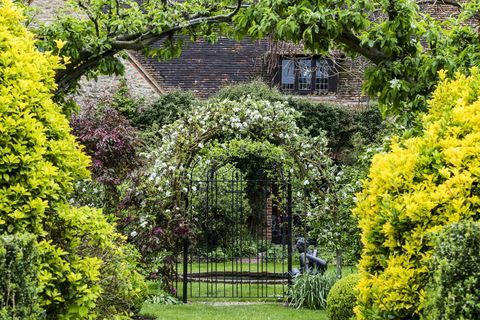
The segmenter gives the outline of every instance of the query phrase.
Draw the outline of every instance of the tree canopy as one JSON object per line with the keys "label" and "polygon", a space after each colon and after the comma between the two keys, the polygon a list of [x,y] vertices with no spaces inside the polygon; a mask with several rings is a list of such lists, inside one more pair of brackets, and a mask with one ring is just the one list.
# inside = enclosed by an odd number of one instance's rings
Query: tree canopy
{"label": "tree canopy", "polygon": [[[382,111],[394,115],[409,115],[426,110],[426,102],[438,80],[437,71],[443,69],[451,73],[455,70],[467,73],[470,67],[478,63],[479,42],[476,30],[479,17],[479,0],[462,1],[446,0],[432,1],[394,0],[311,0],[209,1],[189,0],[185,1],[81,0],[71,0],[68,12],[76,14],[63,15],[48,25],[37,28],[38,46],[44,50],[60,51],[61,55],[70,56],[69,62],[64,70],[57,70],[58,93],[73,88],[82,75],[93,76],[100,74],[118,74],[124,71],[117,54],[126,49],[144,51],[147,55],[165,59],[173,57],[180,53],[182,41],[200,37],[214,42],[218,35],[224,35],[238,39],[245,36],[260,38],[269,36],[278,41],[290,41],[304,45],[307,51],[314,54],[325,54],[332,50],[340,50],[353,56],[363,56],[373,64],[366,70],[364,89],[371,97],[378,97]],[[440,12],[454,9],[458,13],[442,21],[433,19],[428,12]]]}
{"label": "tree canopy", "polygon": [[[364,89],[372,97],[378,97],[382,112],[396,115],[409,115],[426,110],[426,102],[438,80],[437,71],[443,69],[451,73],[458,71],[468,73],[468,68],[478,63],[478,35],[475,28],[478,24],[478,1],[434,1],[388,0],[371,1],[363,0],[321,0],[303,1],[264,0],[247,8],[233,18],[235,25],[241,33],[256,37],[271,35],[277,40],[290,41],[303,44],[309,52],[321,54],[333,49],[339,49],[348,54],[355,56],[361,55],[373,63],[366,69]],[[437,17],[443,12],[453,12],[459,12],[448,19],[433,19],[429,12],[436,12]]]}
{"label": "tree canopy", "polygon": [[175,38],[174,35],[184,35],[193,38],[201,36],[214,40],[218,29],[214,27],[231,20],[231,17],[237,13],[241,5],[241,0],[231,6],[232,1],[203,1],[194,0],[182,1],[92,0],[73,0],[66,2],[64,11],[51,23],[41,25],[35,31],[39,39],[38,46],[45,51],[53,51],[69,57],[66,68],[57,71],[56,80],[58,86],[57,93],[67,91],[75,87],[80,77],[84,75],[94,77],[99,74],[123,74],[123,66],[116,55],[123,50],[136,50],[143,51],[146,55],[166,59],[179,55],[183,38]]}

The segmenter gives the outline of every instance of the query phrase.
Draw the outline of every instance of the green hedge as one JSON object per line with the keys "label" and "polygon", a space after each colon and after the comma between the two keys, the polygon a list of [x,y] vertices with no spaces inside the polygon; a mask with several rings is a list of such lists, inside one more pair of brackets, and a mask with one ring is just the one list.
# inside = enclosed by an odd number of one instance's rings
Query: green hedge
{"label": "green hedge", "polygon": [[18,233],[16,234],[0,236],[0,319],[27,319],[37,320],[43,318],[38,303],[38,283],[37,276],[38,254],[35,237],[31,234],[27,233]]}
{"label": "green hedge", "polygon": [[465,221],[450,225],[444,228],[437,238],[432,261],[432,277],[427,287],[426,304],[423,319],[480,319],[480,226],[478,222]]}
{"label": "green hedge", "polygon": [[330,320],[347,320],[351,319],[354,315],[353,308],[355,307],[357,298],[355,291],[355,288],[358,283],[360,279],[360,274],[352,274],[337,281],[330,291],[327,298],[327,315]]}

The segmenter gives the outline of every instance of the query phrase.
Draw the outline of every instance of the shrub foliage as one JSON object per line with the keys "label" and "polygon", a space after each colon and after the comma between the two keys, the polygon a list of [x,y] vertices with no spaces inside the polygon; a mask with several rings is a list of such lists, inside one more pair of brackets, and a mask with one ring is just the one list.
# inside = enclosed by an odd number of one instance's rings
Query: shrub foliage
{"label": "shrub foliage", "polygon": [[423,318],[428,320],[441,319],[480,319],[480,257],[478,253],[480,252],[480,224],[477,222],[466,221],[450,225],[444,228],[436,240],[436,245],[433,253],[432,266],[433,275],[427,288],[426,305]]}
{"label": "shrub foliage", "polygon": [[[94,309],[103,303],[100,297],[105,288],[102,281],[106,275],[103,271],[110,262],[103,258],[113,250],[123,251],[122,247],[115,242],[119,237],[100,211],[94,209],[70,207],[67,203],[75,179],[88,176],[89,159],[83,154],[70,131],[68,123],[59,106],[52,101],[52,92],[55,88],[54,69],[60,68],[59,58],[51,52],[41,53],[34,48],[34,39],[21,23],[23,18],[19,10],[8,0],[0,1],[0,198],[0,235],[27,233],[33,234],[39,258],[31,272],[38,271],[38,277],[26,273],[26,280],[14,288],[19,295],[37,290],[41,314],[35,319],[94,319],[99,313]],[[16,309],[28,308],[28,298],[17,303]],[[15,263],[31,264],[32,260],[25,255]],[[131,295],[138,295],[142,287],[128,289]],[[113,318],[116,312],[100,316]],[[118,314],[128,310],[117,309]],[[2,273],[0,279],[8,276]],[[59,41],[58,50],[62,47]],[[124,265],[130,262],[123,260]]]}
{"label": "shrub foliage", "polygon": [[38,251],[35,238],[32,234],[25,233],[21,234],[4,235],[0,236],[0,293],[0,319],[14,319],[35,320],[41,317],[41,312],[38,302],[38,291],[36,287],[38,266]]}
{"label": "shrub foliage", "polygon": [[290,290],[290,302],[293,307],[297,308],[320,309],[325,309],[329,292],[336,280],[335,274],[327,273],[322,274],[318,273],[316,274],[307,272],[294,279],[294,282]]}
{"label": "shrub foliage", "polygon": [[360,274],[351,274],[339,280],[334,284],[329,293],[327,297],[327,310],[328,318],[332,320],[347,320],[351,319],[354,315],[353,309],[356,305],[357,295],[355,291],[355,288],[358,283],[360,279]]}
{"label": "shrub foliage", "polygon": [[85,106],[79,114],[72,117],[71,124],[74,134],[85,148],[85,152],[92,158],[92,164],[90,168],[94,179],[101,183],[114,186],[120,184],[125,177],[135,166],[137,162],[135,149],[139,144],[136,130],[132,127],[127,119],[119,111],[107,106],[101,106],[97,108],[92,106]]}
{"label": "shrub foliage", "polygon": [[423,131],[419,137],[393,141],[390,152],[374,156],[366,187],[360,196],[355,212],[359,219],[364,249],[360,264],[362,278],[359,284],[359,304],[356,308],[357,319],[418,319],[424,306],[425,290],[434,245],[427,234],[440,230],[445,225],[463,220],[478,220],[480,205],[480,99],[480,73],[474,68],[470,77],[459,76],[454,80],[447,80],[444,73],[440,73],[441,81],[430,102],[430,112],[424,117]]}

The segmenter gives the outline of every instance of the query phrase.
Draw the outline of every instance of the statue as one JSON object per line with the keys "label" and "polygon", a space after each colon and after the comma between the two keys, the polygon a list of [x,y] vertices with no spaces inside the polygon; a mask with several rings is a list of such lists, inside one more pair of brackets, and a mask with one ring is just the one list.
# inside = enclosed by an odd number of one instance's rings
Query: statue
{"label": "statue", "polygon": [[305,272],[310,272],[323,274],[327,268],[327,262],[317,257],[316,256],[316,250],[312,252],[307,250],[307,246],[304,238],[299,238],[296,244],[296,248],[300,253],[300,270],[296,269],[293,270],[293,275],[296,276]]}

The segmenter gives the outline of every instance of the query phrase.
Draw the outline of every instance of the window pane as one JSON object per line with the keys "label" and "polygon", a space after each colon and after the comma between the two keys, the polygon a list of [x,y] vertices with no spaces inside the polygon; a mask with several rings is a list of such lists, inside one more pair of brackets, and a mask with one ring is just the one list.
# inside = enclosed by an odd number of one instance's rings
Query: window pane
{"label": "window pane", "polygon": [[294,64],[292,60],[288,59],[282,59],[282,71],[281,88],[284,90],[293,90],[294,88],[295,81]]}
{"label": "window pane", "polygon": [[329,68],[328,63],[325,59],[321,59],[317,61],[316,73],[315,78],[315,90],[322,91],[328,91],[328,74]]}
{"label": "window pane", "polygon": [[310,90],[311,88],[311,79],[312,75],[311,64],[311,60],[309,59],[303,59],[299,60],[299,90]]}

